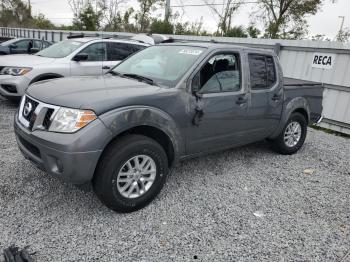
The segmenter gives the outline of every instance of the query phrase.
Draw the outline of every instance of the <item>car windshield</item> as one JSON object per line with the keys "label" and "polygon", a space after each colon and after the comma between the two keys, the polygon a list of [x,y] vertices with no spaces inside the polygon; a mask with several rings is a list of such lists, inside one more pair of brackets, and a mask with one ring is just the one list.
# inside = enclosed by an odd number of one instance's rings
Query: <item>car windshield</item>
{"label": "car windshield", "polygon": [[114,73],[126,75],[136,75],[146,77],[152,80],[159,85],[175,85],[180,79],[189,69],[195,62],[203,51],[205,48],[186,46],[165,45],[163,46],[155,46],[147,48],[137,53],[116,66],[113,70]]}
{"label": "car windshield", "polygon": [[83,43],[83,42],[68,40],[66,40],[61,42],[54,44],[47,48],[37,53],[36,55],[39,56],[51,58],[62,58],[67,56],[80,47]]}
{"label": "car windshield", "polygon": [[19,41],[18,39],[13,39],[6,41],[0,44],[2,46],[8,46],[15,43]]}

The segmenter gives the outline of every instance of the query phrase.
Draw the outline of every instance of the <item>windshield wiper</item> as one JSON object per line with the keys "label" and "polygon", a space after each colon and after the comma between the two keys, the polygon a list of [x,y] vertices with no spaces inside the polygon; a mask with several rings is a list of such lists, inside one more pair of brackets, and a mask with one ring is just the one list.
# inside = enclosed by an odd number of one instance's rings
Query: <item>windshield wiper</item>
{"label": "windshield wiper", "polygon": [[128,74],[123,74],[123,76],[136,79],[147,83],[151,85],[156,85],[154,81],[151,79],[140,75],[134,74],[130,74],[126,73]]}
{"label": "windshield wiper", "polygon": [[118,72],[116,72],[112,70],[113,71],[108,71],[107,74],[110,74],[114,76],[118,76],[123,77],[123,74],[122,74]]}

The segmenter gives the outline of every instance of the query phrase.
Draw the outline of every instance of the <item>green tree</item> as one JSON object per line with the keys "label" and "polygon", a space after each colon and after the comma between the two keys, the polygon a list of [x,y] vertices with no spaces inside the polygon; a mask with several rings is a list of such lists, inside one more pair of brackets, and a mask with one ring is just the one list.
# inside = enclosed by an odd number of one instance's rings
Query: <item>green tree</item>
{"label": "green tree", "polygon": [[152,23],[150,27],[150,29],[151,33],[166,34],[173,34],[174,27],[172,23],[168,21],[166,21],[155,19]]}
{"label": "green tree", "polygon": [[40,13],[40,14],[34,17],[33,18],[32,22],[34,27],[40,29],[54,29],[55,27],[55,26],[51,21],[46,18],[44,14]]}
{"label": "green tree", "polygon": [[257,8],[260,10],[253,12],[265,22],[266,29],[265,30],[265,37],[267,37],[275,39],[280,38],[295,39],[299,39],[306,35],[308,26],[306,19],[307,15],[315,15],[320,8],[323,0],[258,0]]}
{"label": "green tree", "polygon": [[25,3],[21,0],[2,0],[1,6],[0,21],[1,25],[4,26],[21,26],[23,27],[30,26],[31,20],[32,20],[31,7]]}
{"label": "green tree", "polygon": [[246,30],[246,31],[250,38],[259,38],[259,37],[261,33],[261,31],[252,24],[248,26]]}
{"label": "green tree", "polygon": [[92,6],[91,3],[88,3],[73,20],[73,27],[77,30],[95,31],[99,30],[102,16],[102,12],[96,12]]}
{"label": "green tree", "polygon": [[229,37],[233,37],[246,38],[248,37],[248,33],[247,35],[245,28],[241,25],[242,26],[235,26],[231,28],[226,32],[225,36]]}
{"label": "green tree", "polygon": [[140,10],[135,14],[136,26],[139,32],[145,32],[149,27],[151,23],[151,12],[156,10],[157,6],[162,5],[164,1],[165,0],[137,0],[140,6]]}
{"label": "green tree", "polygon": [[350,30],[349,28],[345,28],[345,29],[340,30],[337,35],[336,38],[337,41],[340,42],[348,42],[350,38]]}

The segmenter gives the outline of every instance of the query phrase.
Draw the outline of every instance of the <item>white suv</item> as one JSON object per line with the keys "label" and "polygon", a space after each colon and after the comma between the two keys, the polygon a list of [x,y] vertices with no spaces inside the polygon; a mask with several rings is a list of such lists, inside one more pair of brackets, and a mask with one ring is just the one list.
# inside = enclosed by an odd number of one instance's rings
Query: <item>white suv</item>
{"label": "white suv", "polygon": [[12,100],[17,100],[22,96],[29,85],[35,82],[56,78],[71,76],[102,75],[121,61],[130,55],[151,45],[134,40],[90,38],[74,38],[62,41],[51,46],[34,55],[11,55],[0,57],[0,95]]}

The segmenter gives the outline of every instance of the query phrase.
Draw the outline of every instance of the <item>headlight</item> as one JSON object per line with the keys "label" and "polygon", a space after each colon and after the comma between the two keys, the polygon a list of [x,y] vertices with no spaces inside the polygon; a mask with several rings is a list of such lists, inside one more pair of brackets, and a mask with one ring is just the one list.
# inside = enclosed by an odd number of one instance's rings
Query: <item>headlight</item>
{"label": "headlight", "polygon": [[33,68],[23,67],[5,67],[1,70],[0,74],[4,75],[8,75],[19,76],[24,75],[31,71],[32,69]]}
{"label": "headlight", "polygon": [[50,126],[49,131],[56,132],[68,133],[72,133],[84,127],[88,124],[96,119],[97,117],[93,111],[87,110],[82,110],[66,108],[60,108],[56,114],[55,115]]}

